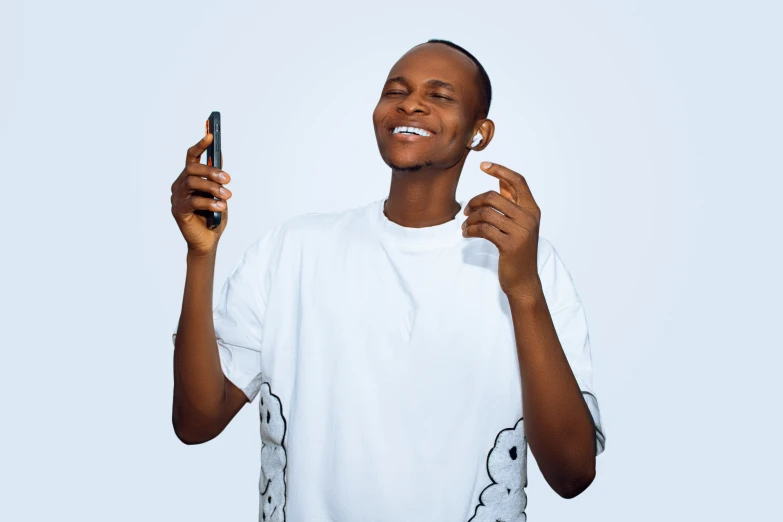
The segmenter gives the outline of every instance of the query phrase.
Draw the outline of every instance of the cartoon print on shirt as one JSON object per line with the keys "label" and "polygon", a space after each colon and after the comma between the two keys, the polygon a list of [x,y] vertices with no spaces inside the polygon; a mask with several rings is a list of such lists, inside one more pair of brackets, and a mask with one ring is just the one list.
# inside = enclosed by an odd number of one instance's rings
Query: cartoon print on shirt
{"label": "cartoon print on shirt", "polygon": [[492,483],[483,490],[479,496],[479,503],[473,516],[468,522],[525,522],[526,493],[524,489],[527,485],[526,465],[527,449],[527,443],[524,433],[524,425],[521,417],[514,427],[502,430],[497,436],[494,446],[489,452],[487,460],[487,470]]}
{"label": "cartoon print on shirt", "polygon": [[259,393],[260,398],[259,402],[261,441],[261,470],[259,483],[260,497],[259,522],[285,522],[285,505],[286,499],[285,486],[286,451],[284,445],[286,430],[286,421],[283,415],[281,402],[278,397],[271,393],[270,383],[263,383]]}

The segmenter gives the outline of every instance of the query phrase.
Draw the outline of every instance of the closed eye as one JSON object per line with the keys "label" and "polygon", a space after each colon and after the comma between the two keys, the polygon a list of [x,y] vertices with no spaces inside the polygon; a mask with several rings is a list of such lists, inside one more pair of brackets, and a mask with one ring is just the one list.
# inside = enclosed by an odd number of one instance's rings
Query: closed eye
{"label": "closed eye", "polygon": [[[389,95],[403,95],[406,93],[402,91],[388,91],[384,94]],[[434,94],[433,97],[440,98],[446,100],[452,101],[453,100],[449,97],[439,94]]]}

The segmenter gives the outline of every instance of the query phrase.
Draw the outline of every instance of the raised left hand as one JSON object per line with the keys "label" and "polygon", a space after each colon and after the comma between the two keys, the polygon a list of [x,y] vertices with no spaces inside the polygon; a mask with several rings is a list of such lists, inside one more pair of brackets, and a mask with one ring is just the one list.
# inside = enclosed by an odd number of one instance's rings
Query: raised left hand
{"label": "raised left hand", "polygon": [[464,213],[468,216],[462,226],[464,237],[482,237],[492,242],[499,249],[498,275],[500,286],[509,299],[522,299],[537,295],[540,291],[540,281],[537,269],[537,252],[541,212],[533,197],[523,176],[503,166],[482,161],[481,167],[484,172],[499,179],[500,192],[490,191],[477,195],[467,203]]}

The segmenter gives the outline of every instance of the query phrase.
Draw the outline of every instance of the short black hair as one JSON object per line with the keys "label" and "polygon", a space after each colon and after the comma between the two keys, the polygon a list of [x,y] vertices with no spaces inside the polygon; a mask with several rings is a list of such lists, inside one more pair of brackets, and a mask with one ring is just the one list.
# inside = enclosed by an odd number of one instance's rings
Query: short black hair
{"label": "short black hair", "polygon": [[488,114],[491,103],[492,91],[490,80],[484,68],[478,60],[472,54],[462,47],[448,40],[436,39],[430,39],[425,43],[439,43],[447,45],[463,53],[477,66],[479,77],[480,103],[478,113],[478,118],[486,118]]}

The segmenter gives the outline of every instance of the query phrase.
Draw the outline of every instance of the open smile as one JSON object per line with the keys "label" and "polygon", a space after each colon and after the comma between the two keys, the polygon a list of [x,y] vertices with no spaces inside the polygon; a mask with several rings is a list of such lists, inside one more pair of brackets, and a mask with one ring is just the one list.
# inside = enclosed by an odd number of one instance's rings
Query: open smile
{"label": "open smile", "polygon": [[430,139],[434,133],[431,131],[419,127],[400,126],[389,129],[389,133],[396,139],[403,141],[415,141]]}

